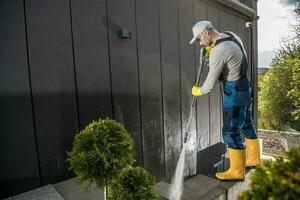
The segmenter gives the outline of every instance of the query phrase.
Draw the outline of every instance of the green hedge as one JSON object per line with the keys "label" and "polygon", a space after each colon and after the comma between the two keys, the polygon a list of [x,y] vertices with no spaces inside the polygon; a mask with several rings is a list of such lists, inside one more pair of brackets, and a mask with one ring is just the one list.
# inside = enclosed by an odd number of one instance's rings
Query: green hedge
{"label": "green hedge", "polygon": [[250,180],[250,188],[241,194],[238,199],[241,200],[294,200],[300,199],[300,147],[293,149],[287,153],[287,157],[285,161],[283,158],[276,158],[276,161],[271,161],[271,160],[263,162],[263,165],[259,166],[254,173]]}

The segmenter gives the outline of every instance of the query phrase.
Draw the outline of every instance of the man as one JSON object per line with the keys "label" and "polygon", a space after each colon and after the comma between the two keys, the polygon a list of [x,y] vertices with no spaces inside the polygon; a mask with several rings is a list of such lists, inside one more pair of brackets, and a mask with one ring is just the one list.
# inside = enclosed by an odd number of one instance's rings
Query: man
{"label": "man", "polygon": [[[236,34],[229,32],[220,33],[212,27],[211,21],[200,21],[194,25],[192,29],[194,37],[190,42],[191,45],[194,41],[199,41],[201,45],[208,47],[215,46],[211,51],[209,57],[209,71],[205,81],[201,87],[195,86],[192,89],[192,95],[197,96],[201,96],[208,93],[213,89],[216,82],[220,80],[222,84],[224,93],[223,98],[223,127],[222,132],[224,141],[228,147],[228,151],[230,162],[230,167],[226,172],[216,173],[216,177],[221,180],[244,180],[245,167],[254,167],[260,164],[260,150],[259,143],[256,132],[253,126],[252,115],[251,93],[252,91],[251,84],[248,80],[246,75],[247,69],[247,57],[241,40]],[[243,144],[242,137],[243,133],[245,137],[245,145]]]}

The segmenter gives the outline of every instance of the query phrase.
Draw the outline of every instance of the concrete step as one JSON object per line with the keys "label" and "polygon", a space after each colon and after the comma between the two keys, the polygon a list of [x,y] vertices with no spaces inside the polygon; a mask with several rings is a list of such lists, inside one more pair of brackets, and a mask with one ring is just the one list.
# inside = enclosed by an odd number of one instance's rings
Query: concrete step
{"label": "concrete step", "polygon": [[[207,192],[211,191],[216,192],[212,190],[218,185],[219,181],[215,179],[214,179],[200,174],[196,176],[195,176],[188,180],[183,184],[183,187],[182,200],[196,200],[203,199]],[[159,195],[165,199],[169,199],[170,187],[172,186],[168,183],[164,182],[160,182],[156,184],[155,189]],[[225,194],[225,190],[220,188],[218,188],[221,192],[221,194]]]}
{"label": "concrete step", "polygon": [[[245,181],[240,182],[232,181],[220,181],[214,178],[199,174],[187,180],[183,183],[184,188],[182,196],[182,200],[235,200],[240,192],[247,189],[249,177],[250,177],[254,170],[247,170],[245,178]],[[5,199],[8,200],[74,200],[103,200],[103,188],[95,188],[86,189],[85,185],[79,184],[78,185],[76,177],[53,185],[47,185],[25,193]],[[155,191],[160,195],[159,200],[169,200],[170,184],[165,182],[160,182],[155,185]]]}
{"label": "concrete step", "polygon": [[[215,200],[213,199],[222,200],[232,200],[237,199],[239,193],[247,189],[248,187],[248,181],[250,177],[254,170],[247,170],[246,175],[244,181],[220,181],[214,178],[199,174],[184,182],[183,187],[184,187],[182,195],[182,200]],[[160,182],[156,184],[155,189],[161,197],[162,200],[169,200],[169,195],[171,184],[164,182]]]}

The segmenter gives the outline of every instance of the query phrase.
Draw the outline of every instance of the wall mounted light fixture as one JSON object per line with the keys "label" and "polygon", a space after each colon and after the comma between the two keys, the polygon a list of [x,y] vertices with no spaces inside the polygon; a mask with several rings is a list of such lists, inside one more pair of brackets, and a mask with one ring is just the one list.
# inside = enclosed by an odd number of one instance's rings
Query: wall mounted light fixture
{"label": "wall mounted light fixture", "polygon": [[131,32],[129,30],[125,29],[120,29],[118,32],[118,37],[121,38],[126,39],[130,39],[131,37]]}

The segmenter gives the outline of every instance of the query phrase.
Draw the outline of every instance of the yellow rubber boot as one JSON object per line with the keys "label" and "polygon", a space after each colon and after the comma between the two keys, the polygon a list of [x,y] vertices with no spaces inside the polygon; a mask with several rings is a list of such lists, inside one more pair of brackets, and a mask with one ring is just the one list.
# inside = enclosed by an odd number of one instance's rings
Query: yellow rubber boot
{"label": "yellow rubber boot", "polygon": [[228,152],[229,154],[230,163],[230,167],[227,171],[223,172],[216,173],[216,177],[221,180],[242,180],[244,179],[245,171],[246,153],[245,149],[233,149],[229,148]]}
{"label": "yellow rubber boot", "polygon": [[259,139],[249,139],[245,138],[246,152],[246,167],[254,167],[258,165],[260,165],[261,161],[260,160],[260,148]]}

